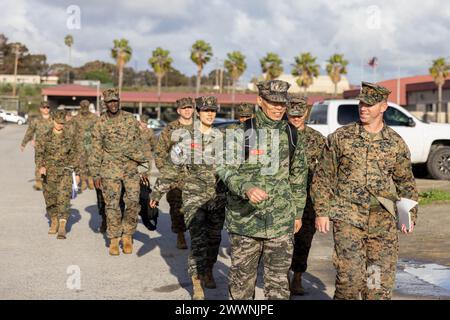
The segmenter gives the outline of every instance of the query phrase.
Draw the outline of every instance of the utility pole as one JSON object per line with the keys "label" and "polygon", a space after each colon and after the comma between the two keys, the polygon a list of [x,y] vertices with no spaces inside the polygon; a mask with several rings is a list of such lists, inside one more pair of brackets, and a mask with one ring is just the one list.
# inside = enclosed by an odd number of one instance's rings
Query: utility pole
{"label": "utility pole", "polygon": [[16,44],[14,44],[15,59],[14,70],[14,74],[13,89],[13,93],[12,94],[14,98],[16,95],[17,76],[18,66],[18,62],[20,51],[20,46],[17,42]]}

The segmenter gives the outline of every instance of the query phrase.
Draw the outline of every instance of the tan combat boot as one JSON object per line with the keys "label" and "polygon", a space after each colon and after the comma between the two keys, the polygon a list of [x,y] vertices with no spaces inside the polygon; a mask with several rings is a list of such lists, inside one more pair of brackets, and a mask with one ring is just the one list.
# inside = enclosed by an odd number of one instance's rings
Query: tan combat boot
{"label": "tan combat boot", "polygon": [[59,221],[59,225],[57,239],[66,239],[66,224],[67,220],[63,219],[60,219]]}
{"label": "tan combat boot", "polygon": [[177,235],[177,248],[180,249],[187,249],[187,246],[184,235],[184,232],[179,232]]}
{"label": "tan combat boot", "polygon": [[116,256],[120,254],[119,249],[119,242],[120,238],[113,238],[110,240],[109,253],[111,255]]}
{"label": "tan combat boot", "polygon": [[122,237],[123,253],[126,254],[131,254],[133,249],[133,245],[132,236],[130,235],[123,235]]}
{"label": "tan combat boot", "polygon": [[88,183],[88,187],[91,191],[92,190],[95,188],[94,183],[93,177],[89,176],[87,178]]}
{"label": "tan combat boot", "polygon": [[208,269],[205,274],[203,278],[204,283],[203,281],[205,287],[209,289],[214,289],[218,286],[216,286],[215,278],[214,280],[212,269]]}
{"label": "tan combat boot", "polygon": [[57,217],[52,217],[51,220],[51,225],[49,230],[48,233],[49,234],[53,235],[57,233],[58,229],[58,221]]}
{"label": "tan combat boot", "polygon": [[85,191],[87,189],[88,185],[87,186],[86,176],[82,176],[81,179],[81,191]]}
{"label": "tan combat boot", "polygon": [[37,180],[36,179],[35,184],[33,187],[35,190],[40,191],[43,189],[42,181],[41,180]]}
{"label": "tan combat boot", "polygon": [[292,295],[304,295],[305,293],[304,289],[302,286],[302,273],[300,272],[294,272],[294,274],[291,282],[290,289]]}
{"label": "tan combat boot", "polygon": [[205,298],[204,293],[201,282],[200,278],[197,276],[192,276],[193,292],[192,300],[204,300]]}

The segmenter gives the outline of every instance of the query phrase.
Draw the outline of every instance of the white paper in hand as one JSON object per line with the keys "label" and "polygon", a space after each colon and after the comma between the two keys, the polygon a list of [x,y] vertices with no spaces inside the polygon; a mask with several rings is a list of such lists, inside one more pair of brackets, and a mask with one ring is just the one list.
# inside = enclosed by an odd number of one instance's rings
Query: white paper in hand
{"label": "white paper in hand", "polygon": [[411,221],[411,215],[410,210],[416,206],[419,203],[415,201],[410,199],[405,198],[401,198],[400,200],[396,202],[397,209],[398,213],[398,217],[399,217],[397,226],[400,231],[402,227],[400,226],[405,225],[407,230],[410,230],[412,222]]}

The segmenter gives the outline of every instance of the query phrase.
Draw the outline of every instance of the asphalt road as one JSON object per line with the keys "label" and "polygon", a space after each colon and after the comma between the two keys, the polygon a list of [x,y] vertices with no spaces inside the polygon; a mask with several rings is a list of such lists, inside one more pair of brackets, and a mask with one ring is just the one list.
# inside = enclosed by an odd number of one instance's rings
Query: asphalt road
{"label": "asphalt road", "polygon": [[[19,144],[24,134],[26,126],[7,125],[0,132],[0,299],[190,299],[192,289],[186,266],[188,251],[175,249],[176,235],[171,232],[167,203],[163,199],[161,206],[162,213],[159,219],[158,230],[150,232],[140,222],[134,238],[134,251],[132,255],[109,256],[105,236],[96,231],[101,221],[97,211],[95,192],[89,190],[79,195],[72,203],[71,214],[68,224],[68,235],[66,240],[59,240],[47,234],[49,222],[46,216],[43,195],[32,189],[34,174],[33,148],[29,144],[23,153],[19,151]],[[309,263],[310,267],[305,277],[305,287],[311,293],[298,299],[330,299],[334,291],[334,271],[331,262],[332,244],[331,235],[323,236],[315,236]],[[230,261],[227,251],[229,243],[227,234],[224,230],[219,258],[214,270],[218,288],[214,290],[205,289],[207,299],[228,299],[226,276]],[[260,279],[256,294],[257,299],[263,298]],[[406,297],[397,294],[397,298]]]}

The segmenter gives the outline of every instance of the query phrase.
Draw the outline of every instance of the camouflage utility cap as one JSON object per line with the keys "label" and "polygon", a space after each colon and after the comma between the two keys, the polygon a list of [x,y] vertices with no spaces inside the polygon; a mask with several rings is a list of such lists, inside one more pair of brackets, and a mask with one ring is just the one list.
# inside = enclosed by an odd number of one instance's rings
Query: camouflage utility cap
{"label": "camouflage utility cap", "polygon": [[196,97],[195,102],[197,111],[206,111],[210,110],[217,111],[218,107],[217,104],[217,100],[215,97],[211,96],[205,96],[197,98]]}
{"label": "camouflage utility cap", "polygon": [[58,110],[54,113],[53,117],[54,121],[58,123],[59,124],[65,124],[66,122],[66,114],[67,114],[65,110]]}
{"label": "camouflage utility cap", "polygon": [[182,98],[176,101],[176,108],[183,108],[188,106],[193,107],[194,107],[194,102],[192,98],[188,97],[186,98]]}
{"label": "camouflage utility cap", "polygon": [[268,81],[259,82],[257,85],[259,92],[259,96],[268,101],[272,102],[287,103],[288,101],[288,90],[291,85],[287,82],[279,80],[272,80]]}
{"label": "camouflage utility cap", "polygon": [[85,99],[81,101],[80,104],[80,108],[83,110],[88,110],[90,105],[90,102],[87,100]]}
{"label": "camouflage utility cap", "polygon": [[148,123],[148,122],[150,118],[148,115],[144,114],[140,116],[140,120],[141,122]]}
{"label": "camouflage utility cap", "polygon": [[291,95],[290,94],[289,99],[287,113],[290,116],[302,116],[307,112],[308,108],[307,100],[303,97]]}
{"label": "camouflage utility cap", "polygon": [[42,101],[40,104],[40,108],[47,107],[51,108],[50,107],[49,102],[47,101]]}
{"label": "camouflage utility cap", "polygon": [[119,93],[118,89],[114,88],[110,88],[103,91],[103,97],[104,102],[117,101],[119,101]]}
{"label": "camouflage utility cap", "polygon": [[362,82],[360,94],[355,98],[366,104],[371,106],[386,100],[391,92],[390,90],[384,87],[380,86],[376,84],[366,82]]}
{"label": "camouflage utility cap", "polygon": [[253,116],[255,112],[254,109],[254,104],[246,103],[242,103],[238,106],[237,110],[238,116],[241,117],[249,117]]}

